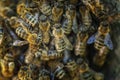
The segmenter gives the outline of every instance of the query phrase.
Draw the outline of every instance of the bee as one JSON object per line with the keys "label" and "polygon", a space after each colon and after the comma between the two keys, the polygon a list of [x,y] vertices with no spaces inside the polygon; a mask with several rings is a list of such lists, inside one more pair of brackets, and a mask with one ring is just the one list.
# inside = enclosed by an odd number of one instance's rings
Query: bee
{"label": "bee", "polygon": [[48,21],[46,16],[45,15],[41,15],[40,20],[40,22],[39,27],[42,32],[43,36],[43,42],[46,44],[48,44],[50,39],[50,33],[49,35],[50,27],[50,22]]}
{"label": "bee", "polygon": [[82,21],[82,26],[80,28],[81,31],[85,32],[89,30],[91,27],[92,29],[91,22],[92,24],[92,20],[89,9],[85,6],[81,6],[79,9],[80,13],[81,13]]}
{"label": "bee", "polygon": [[[40,45],[42,41],[42,33],[40,31],[37,33],[33,33],[27,25],[28,24],[21,23],[22,28],[18,27],[16,30],[16,32],[18,35],[26,40],[31,44],[35,44]],[[27,27],[26,28],[26,26],[27,26]],[[22,31],[22,32],[21,33],[21,31]],[[24,34],[23,35],[23,33],[24,33]]]}
{"label": "bee", "polygon": [[63,68],[64,68],[64,65],[59,65],[58,67],[57,65],[56,71],[55,69],[54,74],[58,79],[62,79],[66,74]]}
{"label": "bee", "polygon": [[33,9],[26,7],[26,4],[25,3],[21,3],[17,5],[17,14],[21,16],[25,15],[26,13],[31,11]]}
{"label": "bee", "polygon": [[1,8],[0,13],[1,11],[0,16],[2,16],[4,18],[10,18],[11,16],[15,16],[15,13],[11,8],[7,7],[0,7]]}
{"label": "bee", "polygon": [[78,67],[77,63],[73,60],[69,60],[65,66],[69,71],[72,77],[76,76],[75,73]]}
{"label": "bee", "polygon": [[[53,34],[55,38],[54,40],[55,42],[55,46],[58,52],[61,52],[65,50],[65,49],[72,50],[73,48],[72,44],[70,42],[64,34],[64,32],[62,28],[59,27],[62,25],[58,24],[53,25],[55,26],[53,30]],[[56,28],[55,29],[55,27],[56,27]]]}
{"label": "bee", "polygon": [[67,10],[66,13],[66,17],[65,15],[66,19],[63,23],[63,29],[65,34],[70,34],[72,30],[73,23],[73,19],[74,20],[76,16],[76,12],[74,6],[73,5],[69,5]]}
{"label": "bee", "polygon": [[39,71],[39,76],[38,80],[50,80],[50,72],[48,70],[44,69],[43,69]]}
{"label": "bee", "polygon": [[9,23],[12,28],[15,29],[18,27],[20,27],[20,23],[16,20],[18,20],[18,17],[12,17],[9,19]]}
{"label": "bee", "polygon": [[49,59],[53,60],[54,59],[58,59],[63,57],[63,54],[58,52],[55,50],[49,50],[48,53]]}
{"label": "bee", "polygon": [[109,23],[107,21],[103,21],[102,23],[101,21],[99,28],[98,27],[98,32],[90,37],[87,42],[88,44],[92,44],[94,41],[94,47],[98,50],[99,50],[103,47],[105,46],[109,48],[108,49],[112,50],[113,49],[113,45],[111,39],[110,38],[109,31],[110,33]]}
{"label": "bee", "polygon": [[79,70],[81,78],[85,80],[96,80],[94,79],[94,75],[93,70],[92,72],[88,65],[85,61],[83,61],[80,63],[80,66]]}
{"label": "bee", "polygon": [[109,51],[109,49],[105,46],[101,48],[93,58],[93,61],[96,66],[102,67],[104,64],[106,60],[107,55]]}
{"label": "bee", "polygon": [[78,55],[82,56],[82,57],[86,55],[86,48],[87,44],[88,34],[86,33],[78,32],[77,37],[75,48],[75,55],[78,56]]}
{"label": "bee", "polygon": [[70,0],[70,3],[73,4],[77,4],[78,2],[78,0]]}
{"label": "bee", "polygon": [[94,75],[95,80],[104,80],[104,75],[101,73],[97,73],[97,71]]}
{"label": "bee", "polygon": [[16,33],[20,38],[27,39],[28,35],[24,29],[20,26],[21,27],[16,28],[15,33],[16,31]]}
{"label": "bee", "polygon": [[14,58],[13,55],[12,55],[8,53],[4,56],[4,58],[0,60],[1,70],[1,72],[4,77],[8,77],[8,78],[13,76],[15,68]]}
{"label": "bee", "polygon": [[45,0],[41,1],[39,4],[39,8],[42,13],[47,16],[50,16],[52,12],[52,9],[48,2]]}
{"label": "bee", "polygon": [[4,31],[1,23],[0,26],[0,46],[3,42],[4,38]]}
{"label": "bee", "polygon": [[52,9],[52,15],[51,19],[55,22],[60,22],[63,12],[63,7],[61,6],[60,5],[57,1],[54,5],[54,7]]}
{"label": "bee", "polygon": [[81,6],[79,9],[80,12],[82,17],[82,21],[84,25],[86,25],[91,26],[92,20],[89,9],[85,6]]}
{"label": "bee", "polygon": [[18,76],[19,80],[34,80],[32,78],[32,74],[29,70],[28,66],[21,66],[20,71],[19,69]]}
{"label": "bee", "polygon": [[101,4],[100,0],[92,0],[94,1],[88,0],[90,1],[83,0],[83,2],[91,11],[94,15],[100,19],[104,18],[108,15],[106,14],[107,12],[107,8],[105,11],[105,8],[103,4]]}
{"label": "bee", "polygon": [[10,46],[22,46],[28,44],[28,42],[26,41],[21,41],[15,33],[11,28],[9,23],[8,22],[10,21],[6,20],[5,21],[5,26],[7,30],[7,31],[11,37],[13,41],[12,45]]}
{"label": "bee", "polygon": [[26,12],[27,13],[21,16],[21,17],[28,25],[29,23],[29,26],[35,27],[37,25],[38,21],[38,17],[39,17],[37,13],[34,15],[30,14],[32,13]]}

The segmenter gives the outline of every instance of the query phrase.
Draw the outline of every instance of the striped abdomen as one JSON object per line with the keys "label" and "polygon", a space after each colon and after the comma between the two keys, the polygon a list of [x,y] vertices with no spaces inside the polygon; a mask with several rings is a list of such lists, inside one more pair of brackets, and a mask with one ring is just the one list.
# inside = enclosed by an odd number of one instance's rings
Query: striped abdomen
{"label": "striped abdomen", "polygon": [[51,10],[52,12],[51,6],[47,4],[43,4],[41,7],[41,9],[40,9],[43,14],[47,15],[51,15]]}
{"label": "striped abdomen", "polygon": [[16,33],[20,38],[27,39],[28,35],[22,27],[19,27],[16,29]]}

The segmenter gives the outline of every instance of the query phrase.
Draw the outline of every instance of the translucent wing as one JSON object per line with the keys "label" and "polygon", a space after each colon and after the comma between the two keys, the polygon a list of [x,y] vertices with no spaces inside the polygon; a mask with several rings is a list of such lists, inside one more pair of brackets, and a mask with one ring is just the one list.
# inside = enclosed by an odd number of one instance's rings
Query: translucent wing
{"label": "translucent wing", "polygon": [[74,49],[73,48],[72,44],[71,43],[65,35],[64,34],[64,39],[66,44],[66,48],[70,50]]}
{"label": "translucent wing", "polygon": [[88,38],[87,44],[92,44],[95,40],[95,35],[97,34],[92,35],[89,39]]}
{"label": "translucent wing", "polygon": [[78,25],[76,17],[73,21],[73,24],[72,29],[74,33],[78,33]]}
{"label": "translucent wing", "polygon": [[113,44],[111,40],[109,33],[108,35],[106,35],[104,43],[110,50],[113,50]]}

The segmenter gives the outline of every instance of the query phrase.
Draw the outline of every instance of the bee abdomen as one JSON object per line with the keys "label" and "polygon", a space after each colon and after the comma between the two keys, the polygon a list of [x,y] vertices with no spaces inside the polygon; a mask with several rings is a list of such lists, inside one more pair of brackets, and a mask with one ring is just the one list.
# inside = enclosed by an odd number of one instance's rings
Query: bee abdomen
{"label": "bee abdomen", "polygon": [[37,23],[38,22],[36,18],[34,18],[36,17],[30,14],[27,14],[25,20],[28,24],[34,27]]}
{"label": "bee abdomen", "polygon": [[73,22],[69,21],[63,25],[63,29],[65,33],[66,34],[70,34],[70,33],[72,29],[72,23]]}
{"label": "bee abdomen", "polygon": [[16,29],[16,33],[20,38],[27,39],[28,35],[22,27],[19,27]]}
{"label": "bee abdomen", "polygon": [[86,52],[86,44],[84,43],[78,43],[80,44],[76,44],[75,49],[75,54],[77,55],[84,56]]}
{"label": "bee abdomen", "polygon": [[95,41],[94,47],[99,50],[101,48],[105,45],[104,43],[104,39],[99,38],[98,37]]}
{"label": "bee abdomen", "polygon": [[66,46],[66,44],[64,40],[63,39],[59,39],[58,42],[56,39],[56,48],[58,52],[60,52],[64,51],[64,50]]}
{"label": "bee abdomen", "polygon": [[46,4],[43,4],[41,8],[42,8],[41,11],[43,14],[47,15],[51,15],[51,11],[52,11],[50,6]]}

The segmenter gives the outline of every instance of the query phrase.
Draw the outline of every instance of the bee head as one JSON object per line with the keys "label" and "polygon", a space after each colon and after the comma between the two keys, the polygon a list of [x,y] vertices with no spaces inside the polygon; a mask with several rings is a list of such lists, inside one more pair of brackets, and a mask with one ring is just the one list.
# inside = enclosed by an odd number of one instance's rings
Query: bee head
{"label": "bee head", "polygon": [[48,19],[47,18],[45,15],[41,15],[40,17],[40,21],[43,22],[44,22]]}
{"label": "bee head", "polygon": [[57,2],[56,3],[55,1],[54,6],[58,8],[62,8],[63,6],[61,3]]}
{"label": "bee head", "polygon": [[100,23],[99,31],[104,34],[108,33],[110,31],[109,26],[109,25],[108,21],[104,21]]}

